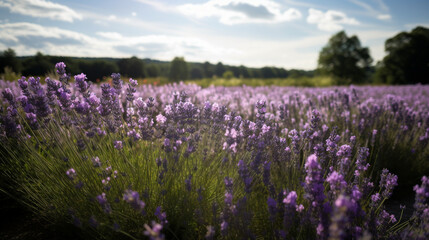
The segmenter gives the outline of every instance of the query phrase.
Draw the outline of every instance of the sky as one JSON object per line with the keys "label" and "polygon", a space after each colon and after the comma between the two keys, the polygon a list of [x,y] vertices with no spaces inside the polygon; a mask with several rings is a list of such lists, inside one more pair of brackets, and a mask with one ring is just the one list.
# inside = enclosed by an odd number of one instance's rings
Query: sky
{"label": "sky", "polygon": [[148,58],[171,61],[175,56],[183,56],[187,62],[220,62],[231,65],[244,65],[250,67],[274,66],[289,69],[293,68],[310,70],[317,67],[318,54],[333,34],[343,30],[350,36],[357,35],[362,45],[368,47],[375,63],[385,56],[384,41],[402,31],[409,31],[418,26],[429,27],[429,0],[239,0],[94,0],[0,0],[0,51],[9,48],[14,49],[18,56],[34,55],[38,51],[49,55],[91,57],[131,57]]}

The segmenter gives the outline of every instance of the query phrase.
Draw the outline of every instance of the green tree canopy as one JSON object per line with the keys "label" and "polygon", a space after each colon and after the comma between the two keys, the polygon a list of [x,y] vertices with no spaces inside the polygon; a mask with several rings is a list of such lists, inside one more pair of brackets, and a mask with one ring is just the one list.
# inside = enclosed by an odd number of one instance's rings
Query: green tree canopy
{"label": "green tree canopy", "polygon": [[49,57],[42,54],[43,53],[37,52],[35,56],[28,59],[24,61],[24,65],[25,67],[23,71],[23,75],[27,75],[27,76],[31,75],[38,76],[42,76],[46,74],[49,71],[54,69],[54,67],[49,60]]}
{"label": "green tree canopy", "polygon": [[203,63],[203,71],[204,77],[208,78],[212,78],[214,74],[214,66],[208,62],[207,61]]}
{"label": "green tree canopy", "polygon": [[186,80],[188,77],[188,66],[184,58],[182,57],[175,57],[171,63],[169,77],[170,80],[173,81]]}
{"label": "green tree canopy", "polygon": [[230,70],[228,70],[224,72],[222,76],[222,78],[229,80],[233,78],[234,77],[234,73]]}
{"label": "green tree canopy", "polygon": [[362,47],[360,42],[357,36],[348,37],[344,31],[341,31],[330,38],[328,44],[320,51],[318,62],[318,67],[321,72],[332,76],[337,84],[363,83],[367,79],[372,61],[368,47]]}
{"label": "green tree canopy", "polygon": [[0,53],[0,72],[3,72],[5,67],[9,67],[16,73],[20,72],[22,70],[22,66],[20,61],[17,59],[16,54],[14,50],[10,48],[8,48],[8,49]]}
{"label": "green tree canopy", "polygon": [[140,59],[134,56],[126,59],[122,59],[118,61],[118,65],[120,73],[126,76],[134,78],[143,78],[147,76],[145,66],[143,60]]}
{"label": "green tree canopy", "polygon": [[224,65],[220,62],[219,61],[216,65],[215,70],[215,75],[218,77],[222,77],[224,72],[226,71],[226,69]]}
{"label": "green tree canopy", "polygon": [[154,64],[150,64],[150,66],[149,64],[146,70],[148,76],[151,77],[158,77],[160,74],[160,69],[158,65]]}
{"label": "green tree canopy", "polygon": [[429,83],[429,28],[417,27],[410,32],[402,32],[385,41],[385,50],[387,54],[377,67],[376,77],[376,81],[383,83],[394,84],[421,83]]}
{"label": "green tree canopy", "polygon": [[240,65],[239,68],[239,75],[240,73],[239,77],[246,78],[250,78],[251,76],[248,68],[242,65]]}
{"label": "green tree canopy", "polygon": [[100,60],[96,59],[98,60],[86,61],[80,61],[79,64],[80,70],[84,73],[85,73],[88,78],[89,81],[102,81],[103,77],[107,77],[111,75],[112,73],[116,73],[120,71],[117,65],[114,61]]}
{"label": "green tree canopy", "polygon": [[203,70],[199,67],[193,67],[191,70],[191,74],[190,74],[191,79],[202,79],[203,77]]}

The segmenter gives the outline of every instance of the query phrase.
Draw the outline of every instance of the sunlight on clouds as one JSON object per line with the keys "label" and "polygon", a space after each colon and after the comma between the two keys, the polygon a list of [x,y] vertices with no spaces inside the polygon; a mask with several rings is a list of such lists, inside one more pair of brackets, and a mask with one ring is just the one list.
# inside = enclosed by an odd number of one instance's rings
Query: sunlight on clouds
{"label": "sunlight on clouds", "polygon": [[[148,57],[163,60],[170,60],[175,56],[186,56],[188,60],[195,61],[203,61],[207,59],[214,58],[218,59],[224,56],[229,56],[232,54],[237,54],[237,51],[210,44],[203,40],[196,38],[165,35],[154,35],[136,36],[128,37],[116,32],[98,32],[95,34],[101,38],[90,36],[76,32],[53,27],[47,27],[31,23],[21,22],[23,23],[4,24],[0,24],[0,44],[6,43],[15,49],[18,55],[22,55],[35,54],[36,51],[40,51],[46,54],[57,55],[77,56],[112,57],[128,57],[132,55],[136,55],[140,57]],[[35,38],[39,39],[36,47],[28,43],[28,38]],[[120,49],[130,49],[128,52]]]}
{"label": "sunlight on clouds", "polygon": [[291,21],[301,18],[302,16],[301,12],[294,8],[290,8],[282,12],[278,3],[268,0],[211,0],[202,4],[185,4],[177,7],[180,12],[185,15],[197,18],[215,17],[219,18],[219,22],[223,24],[230,25],[248,23],[275,23]]}
{"label": "sunlight on clouds", "polygon": [[342,25],[358,25],[360,24],[356,19],[347,17],[345,13],[337,11],[331,10],[329,10],[325,13],[321,11],[316,9],[310,8],[309,10],[309,14],[307,18],[307,22],[311,24],[317,24],[317,25],[320,30],[327,31],[336,31],[344,29]]}
{"label": "sunlight on clouds", "polygon": [[381,14],[376,17],[380,20],[390,20],[391,19],[391,15],[387,14]]}
{"label": "sunlight on clouds", "polygon": [[119,39],[123,38],[121,34],[116,32],[97,32],[96,34],[104,38],[109,39]]}
{"label": "sunlight on clouds", "polygon": [[115,20],[118,18],[114,15],[109,15],[107,19],[110,20]]}
{"label": "sunlight on clouds", "polygon": [[83,34],[76,32],[62,29],[54,27],[46,27],[36,24],[24,22],[18,23],[10,23],[0,24],[0,37],[1,41],[5,41],[20,42],[19,38],[38,37],[49,38],[53,38],[57,39],[66,38],[73,39],[81,42],[85,42],[90,41],[91,38]]}
{"label": "sunlight on clouds", "polygon": [[64,5],[43,0],[0,0],[0,7],[8,8],[11,12],[34,17],[49,18],[55,20],[59,20],[69,22],[73,22],[75,19],[82,20],[82,16],[76,12],[72,9]]}

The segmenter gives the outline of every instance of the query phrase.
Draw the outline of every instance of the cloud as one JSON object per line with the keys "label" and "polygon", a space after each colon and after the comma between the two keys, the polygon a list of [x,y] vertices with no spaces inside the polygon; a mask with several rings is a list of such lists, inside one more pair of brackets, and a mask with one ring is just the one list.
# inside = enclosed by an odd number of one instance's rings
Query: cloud
{"label": "cloud", "polygon": [[384,0],[376,0],[376,3],[377,1],[381,9],[382,10],[386,12],[389,11],[389,7],[382,1]]}
{"label": "cloud", "polygon": [[380,20],[390,20],[391,19],[391,15],[387,14],[381,14],[376,17]]}
{"label": "cloud", "polygon": [[12,13],[16,13],[29,16],[41,18],[49,18],[55,20],[59,20],[68,22],[72,22],[77,19],[77,20],[81,20],[83,17],[72,9],[64,5],[59,4],[44,0],[0,0],[0,7],[4,7],[9,9]]}
{"label": "cloud", "polygon": [[90,41],[90,38],[83,34],[76,32],[62,29],[54,27],[45,27],[37,24],[25,22],[19,22],[17,23],[10,23],[0,24],[0,41],[19,42],[21,38],[39,37],[55,39],[72,39],[76,40],[80,42],[86,42]]}
{"label": "cloud", "polygon": [[281,6],[277,3],[270,0],[211,0],[201,4],[185,4],[177,7],[178,11],[183,14],[192,17],[200,19],[210,17],[214,17],[218,18],[220,23],[230,25],[248,23],[277,23],[290,21],[298,19],[302,17],[302,15],[300,11],[294,8],[290,8],[284,11],[280,10]]}
{"label": "cloud", "polygon": [[132,12],[131,14],[133,17],[137,16],[137,13],[136,12]]}
{"label": "cloud", "polygon": [[310,8],[309,10],[309,14],[307,18],[307,22],[311,24],[317,24],[317,25],[320,30],[327,31],[337,31],[343,29],[343,25],[358,25],[360,24],[356,19],[347,17],[345,13],[337,11],[331,10],[329,10],[325,13],[321,11],[316,9]]}
{"label": "cloud", "polygon": [[116,32],[97,32],[95,37],[68,30],[52,27],[48,27],[32,23],[22,22],[20,23],[12,23],[0,24],[0,46],[3,45],[14,48],[18,55],[30,55],[34,54],[38,51],[52,55],[70,56],[117,57],[127,57],[134,55],[164,60],[170,60],[175,56],[187,56],[187,60],[192,60],[201,61],[208,56],[216,56],[220,58],[225,54],[233,53],[234,50],[212,45],[207,42],[197,38],[166,35],[125,36]]}
{"label": "cloud", "polygon": [[107,19],[111,21],[113,21],[117,19],[116,15],[109,15]]}
{"label": "cloud", "polygon": [[159,11],[164,12],[176,12],[176,9],[172,6],[161,2],[156,0],[134,0],[136,1],[152,7]]}
{"label": "cloud", "polygon": [[389,8],[384,3],[382,0],[376,0],[381,10],[380,11],[375,9],[375,8],[364,2],[357,0],[348,0],[351,2],[365,9],[368,14],[380,20],[389,20],[393,17],[392,16],[388,14],[389,10]]}
{"label": "cloud", "polygon": [[104,38],[109,39],[117,40],[118,39],[122,39],[123,37],[120,33],[114,32],[97,32],[96,34]]}

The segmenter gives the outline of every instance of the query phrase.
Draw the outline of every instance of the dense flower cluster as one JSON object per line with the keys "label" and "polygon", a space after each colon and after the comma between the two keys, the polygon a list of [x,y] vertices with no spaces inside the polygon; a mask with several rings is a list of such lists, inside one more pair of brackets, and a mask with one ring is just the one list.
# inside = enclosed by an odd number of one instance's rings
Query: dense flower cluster
{"label": "dense flower cluster", "polygon": [[[78,227],[90,226],[102,234],[108,234],[112,231],[138,237],[198,239],[252,239],[256,238],[279,239],[358,239],[370,236],[376,239],[392,239],[406,237],[427,240],[429,225],[429,180],[425,176],[429,169],[424,163],[429,155],[429,90],[428,86],[303,88],[283,87],[211,87],[203,89],[195,85],[173,84],[163,86],[139,85],[137,80],[122,81],[120,73],[113,73],[111,83],[91,84],[84,73],[75,75],[73,85],[64,63],[55,65],[59,81],[47,78],[44,86],[37,77],[24,77],[13,83],[1,81],[0,139],[7,161],[1,162],[1,167],[20,176],[14,180],[29,197],[28,204],[36,207],[45,217],[53,219],[63,215]],[[383,205],[392,195],[403,174],[406,182],[422,177],[422,184],[414,187],[416,194],[414,215],[405,222]],[[409,170],[400,166],[405,162],[410,165]]]}

